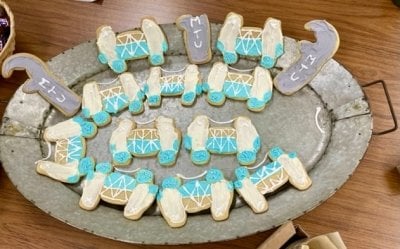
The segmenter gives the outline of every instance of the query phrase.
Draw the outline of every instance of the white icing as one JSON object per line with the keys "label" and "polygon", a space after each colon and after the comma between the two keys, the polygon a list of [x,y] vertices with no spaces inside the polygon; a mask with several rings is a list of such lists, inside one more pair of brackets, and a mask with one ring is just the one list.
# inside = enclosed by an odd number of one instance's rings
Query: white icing
{"label": "white icing", "polygon": [[265,212],[268,208],[268,204],[264,196],[258,191],[256,186],[253,184],[249,178],[246,178],[241,181],[242,183],[242,187],[236,190],[239,192],[239,193],[244,199],[252,209],[255,213],[260,213]]}
{"label": "white icing", "polygon": [[272,58],[275,58],[275,53],[276,45],[278,44],[282,44],[283,46],[283,37],[281,27],[281,21],[277,19],[272,18],[268,18],[265,23],[262,35],[262,55],[264,56],[268,56]]}
{"label": "white icing", "polygon": [[178,190],[176,189],[164,189],[162,193],[163,197],[159,200],[159,204],[161,212],[163,216],[171,227],[178,227],[184,225],[186,221],[187,217],[184,206],[182,201],[182,197]]}
{"label": "white icing", "polygon": [[294,186],[300,190],[304,190],[311,186],[312,182],[307,173],[303,165],[300,160],[296,157],[297,158],[291,158],[286,154],[282,154],[277,160],[283,167],[289,176],[289,182]]}
{"label": "white icing", "polygon": [[127,119],[122,119],[119,123],[117,129],[114,130],[110,138],[110,144],[112,144],[116,146],[116,151],[120,152],[121,151],[128,151],[127,144],[127,138],[134,127],[134,123],[131,120]]}
{"label": "white icing", "polygon": [[197,65],[191,64],[188,66],[187,66],[184,77],[184,92],[183,94],[190,92],[192,92],[196,93],[196,88],[197,84],[199,81],[199,73]]}
{"label": "white icing", "polygon": [[88,210],[92,210],[97,207],[98,204],[100,200],[100,195],[105,179],[107,175],[99,172],[94,172],[94,176],[90,180],[86,178],[83,182],[82,187],[83,191],[80,200],[79,204],[81,208]]}
{"label": "white icing", "polygon": [[68,182],[68,178],[76,176],[80,177],[79,176],[78,165],[78,161],[76,161],[66,164],[60,164],[50,161],[38,161],[37,164],[36,171],[40,174],[45,175],[53,179],[63,182]]}
{"label": "white icing", "polygon": [[226,76],[228,72],[228,66],[225,64],[221,62],[218,62],[214,63],[212,68],[210,71],[208,78],[209,92],[214,91],[221,92],[223,89],[223,85],[225,81]]}
{"label": "white icing", "polygon": [[239,154],[241,151],[252,150],[255,148],[254,147],[253,143],[258,134],[250,119],[246,117],[239,117],[235,120],[234,124],[237,134],[237,146]]}
{"label": "white icing", "polygon": [[44,132],[44,138],[45,140],[50,142],[54,142],[60,139],[66,139],[75,136],[80,136],[81,134],[81,128],[79,124],[71,119],[67,120],[59,123],[53,126],[46,128]]}
{"label": "white icing", "polygon": [[116,44],[116,36],[111,27],[109,26],[102,26],[98,29],[97,34],[97,44],[99,51],[107,56],[107,60],[110,62],[118,59],[117,53],[115,52]]}
{"label": "white icing", "polygon": [[158,24],[153,21],[153,20],[146,18],[142,20],[142,24],[141,26],[142,30],[146,37],[147,43],[149,50],[150,55],[161,55],[163,54],[162,47],[162,43],[167,41],[163,33]]}
{"label": "white icing", "polygon": [[211,199],[212,197],[211,211],[212,215],[215,220],[223,220],[228,218],[229,213],[229,209],[231,205],[233,198],[233,193],[228,188],[226,179],[218,182],[211,184]]}
{"label": "white icing", "polygon": [[160,83],[161,71],[160,67],[151,67],[150,70],[149,76],[147,80],[148,90],[147,96],[160,96],[161,92],[161,87]]}
{"label": "white icing", "polygon": [[252,87],[250,91],[250,98],[256,98],[259,100],[263,100],[264,96],[264,94],[268,92],[272,92],[273,84],[273,83],[269,70],[258,66],[254,69],[253,76],[254,78]]}
{"label": "white icing", "polygon": [[149,193],[149,184],[138,184],[132,192],[132,193],[124,210],[124,216],[130,219],[134,220],[139,219],[142,215],[148,208],[153,202],[155,198],[154,194]]}
{"label": "white icing", "polygon": [[189,126],[187,130],[187,135],[191,137],[192,145],[192,150],[196,151],[199,150],[204,150],[205,148],[208,137],[209,127],[209,122],[208,117],[204,115],[200,115],[195,118]]}
{"label": "white icing", "polygon": [[224,44],[224,49],[228,51],[235,51],[236,39],[239,36],[241,27],[242,27],[243,21],[243,20],[242,16],[232,12],[227,15],[227,16],[223,25],[220,31],[218,39],[220,41]]}
{"label": "white icing", "polygon": [[158,130],[158,132],[160,139],[161,150],[169,150],[173,148],[173,145],[176,140],[179,140],[179,134],[175,128],[173,119],[168,118],[161,116],[159,116],[156,120],[156,127]]}
{"label": "white icing", "polygon": [[137,98],[137,95],[140,90],[140,88],[135,79],[133,75],[133,74],[127,72],[120,75],[119,74],[119,79],[125,94],[127,95],[130,101],[131,101]]}
{"label": "white icing", "polygon": [[98,113],[102,111],[102,101],[100,93],[96,82],[91,82],[86,84],[85,84],[83,88],[82,101],[82,109],[86,108],[87,109],[89,110],[89,115],[93,115]]}

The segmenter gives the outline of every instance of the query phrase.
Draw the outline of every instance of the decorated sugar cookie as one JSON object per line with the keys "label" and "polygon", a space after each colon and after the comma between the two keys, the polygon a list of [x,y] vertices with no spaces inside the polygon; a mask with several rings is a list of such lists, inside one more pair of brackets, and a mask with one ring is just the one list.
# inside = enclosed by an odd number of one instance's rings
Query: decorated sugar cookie
{"label": "decorated sugar cookie", "polygon": [[208,80],[204,87],[207,92],[207,101],[212,105],[218,106],[224,104],[226,98],[236,100],[247,101],[247,106],[249,110],[257,112],[262,111],[270,100],[272,96],[273,86],[272,79],[269,70],[265,69],[261,67],[257,67],[253,70],[253,74],[249,74],[237,72],[228,71],[228,65],[221,62],[215,62],[208,77]]}
{"label": "decorated sugar cookie", "polygon": [[155,20],[148,18],[143,18],[141,25],[141,30],[136,30],[124,32],[116,35],[110,26],[102,26],[97,29],[97,44],[99,52],[98,58],[101,63],[106,64],[116,73],[121,73],[127,70],[126,61],[148,57],[151,65],[160,65],[164,63],[164,54],[168,49],[167,41],[163,32]]}
{"label": "decorated sugar cookie", "polygon": [[313,31],[317,41],[314,43],[304,40],[299,42],[301,55],[295,63],[285,70],[279,73],[274,79],[274,85],[280,92],[286,95],[290,95],[299,90],[311,81],[326,63],[327,61],[331,59],[338,49],[340,41],[339,36],[335,28],[325,20],[314,20],[305,24],[305,29],[308,30]]}
{"label": "decorated sugar cookie", "polygon": [[281,29],[281,23],[279,20],[272,18],[268,18],[265,23],[263,29],[254,27],[243,27],[243,17],[240,15],[230,11],[226,17],[225,21],[221,29],[217,42],[217,49],[222,53],[225,64],[235,64],[238,60],[238,54],[247,57],[261,57],[260,65],[265,68],[273,68],[277,60],[284,52],[283,41],[283,37]]}
{"label": "decorated sugar cookie", "polygon": [[126,72],[126,73],[119,75],[119,80],[121,84],[125,94],[127,95],[129,102],[129,110],[133,115],[138,114],[143,112],[144,108],[143,104],[145,95],[136,81],[134,77],[131,73]]}
{"label": "decorated sugar cookie", "polygon": [[95,82],[91,82],[84,85],[83,89],[82,106],[82,115],[86,118],[92,118],[94,122],[95,122],[97,126],[102,126],[106,125],[111,122],[111,117],[109,113],[103,110],[103,106],[102,99],[98,86]]}
{"label": "decorated sugar cookie", "polygon": [[102,187],[100,195],[102,200],[112,204],[122,205],[126,205],[133,190],[137,185],[137,181],[132,177],[128,175],[118,172],[113,172],[107,176]]}
{"label": "decorated sugar cookie", "polygon": [[202,88],[200,81],[200,74],[197,66],[192,64],[186,67],[183,74],[174,74],[162,76],[162,71],[169,72],[159,67],[154,67],[150,68],[149,76],[146,83],[144,87],[144,92],[146,93],[148,105],[152,107],[157,107],[161,105],[161,96],[181,96],[181,101],[182,105],[189,106],[193,104],[197,96],[201,94]]}
{"label": "decorated sugar cookie", "polygon": [[128,149],[127,139],[133,128],[135,128],[135,123],[128,119],[124,119],[119,122],[117,129],[113,131],[111,135],[109,144],[111,153],[112,154],[113,164],[118,166],[125,165],[125,166],[130,164],[132,157]]}
{"label": "decorated sugar cookie", "polygon": [[217,154],[237,154],[237,159],[241,165],[250,165],[254,163],[256,159],[256,156],[261,146],[260,138],[251,120],[245,117],[241,117],[225,122],[217,122],[212,120],[213,122],[226,124],[233,123],[233,127],[222,126],[214,127],[209,127],[209,117],[202,115],[196,117],[189,126],[187,130],[187,133],[184,138],[184,147],[191,152],[191,159],[194,164],[201,165],[206,164],[210,158],[210,153]]}
{"label": "decorated sugar cookie", "polygon": [[210,61],[212,57],[211,48],[211,36],[210,25],[206,14],[203,14],[199,16],[183,15],[178,18],[176,22],[177,27],[184,32],[184,41],[188,58],[191,64],[202,64],[206,63]]}
{"label": "decorated sugar cookie", "polygon": [[29,94],[34,93],[38,93],[58,110],[62,112],[65,116],[70,117],[74,115],[79,110],[81,103],[81,98],[70,89],[69,89],[64,81],[53,75],[47,65],[40,59],[32,54],[24,53],[18,53],[8,57],[3,63],[2,68],[2,74],[4,78],[9,78],[14,70],[25,70],[30,78],[23,84],[22,91]]}
{"label": "decorated sugar cookie", "polygon": [[95,136],[97,132],[97,128],[95,124],[91,122],[86,121],[80,117],[75,117],[59,123],[53,126],[46,128],[43,136],[45,140],[51,142],[55,142],[61,139],[67,139],[72,137],[81,136],[85,138],[91,138]]}

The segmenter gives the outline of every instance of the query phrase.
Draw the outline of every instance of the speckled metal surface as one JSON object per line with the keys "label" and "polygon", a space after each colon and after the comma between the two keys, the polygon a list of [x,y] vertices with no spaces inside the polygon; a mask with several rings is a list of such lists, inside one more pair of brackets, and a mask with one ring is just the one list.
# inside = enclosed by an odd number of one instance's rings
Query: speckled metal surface
{"label": "speckled metal surface", "polygon": [[[248,235],[275,227],[289,219],[293,219],[314,208],[332,195],[350,176],[363,156],[371,136],[372,120],[368,104],[360,87],[351,74],[335,61],[331,60],[323,68],[311,84],[290,97],[281,95],[275,90],[271,104],[262,113],[250,113],[243,102],[227,101],[224,106],[219,108],[208,105],[202,95],[192,108],[182,107],[178,98],[163,98],[162,108],[150,109],[146,106],[146,113],[132,118],[142,121],[146,121],[160,114],[175,118],[178,127],[185,133],[185,129],[195,115],[206,114],[217,120],[228,120],[240,115],[249,116],[260,133],[262,140],[262,149],[258,156],[258,162],[262,159],[269,147],[279,145],[285,149],[297,151],[304,163],[313,181],[312,187],[306,191],[298,191],[291,187],[285,187],[267,198],[271,207],[265,214],[255,214],[246,206],[240,205],[240,199],[227,221],[219,222],[213,221],[210,214],[205,213],[189,216],[188,222],[183,228],[175,229],[169,228],[165,221],[158,215],[151,215],[156,212],[154,207],[140,221],[131,221],[124,218],[121,210],[109,205],[100,205],[95,211],[86,211],[79,208],[79,185],[72,188],[35,173],[35,162],[48,153],[41,140],[41,133],[43,129],[64,119],[62,115],[53,109],[38,95],[26,95],[19,89],[7,107],[0,130],[0,158],[9,177],[23,195],[44,211],[68,224],[101,236],[133,243],[158,244],[179,244],[226,240]],[[92,79],[105,82],[113,79],[116,75],[96,61],[97,50],[93,41],[88,41],[53,58],[48,64],[55,74],[65,80],[79,94],[84,83]],[[179,173],[188,176],[197,175],[212,165],[219,167],[226,173],[227,178],[232,179],[232,173],[237,164],[234,156],[213,156],[210,165],[202,167],[195,166],[191,163],[185,150],[181,149],[177,164],[170,168],[163,168],[156,163],[156,159],[134,159],[131,168],[148,167],[154,170],[158,181],[164,176]],[[182,33],[173,25],[162,25],[168,39],[170,47],[164,68],[169,69],[178,69],[184,67],[188,62],[183,44]],[[96,157],[98,161],[109,160],[108,140],[116,124],[116,119],[130,116],[129,112],[123,112],[113,118],[112,124],[99,130],[98,136],[88,142],[87,154]],[[296,41],[285,37],[286,52],[277,63],[277,68],[287,68],[297,57],[299,53]],[[147,60],[130,61],[129,69],[141,83],[146,78],[149,66]],[[236,68],[251,68],[256,65],[256,61],[241,59]],[[213,48],[220,25],[212,24]],[[199,67],[205,78],[213,62]],[[219,54],[214,52],[213,61],[220,60]],[[322,109],[316,118],[316,111],[318,107]],[[321,129],[316,126],[316,119]]]}

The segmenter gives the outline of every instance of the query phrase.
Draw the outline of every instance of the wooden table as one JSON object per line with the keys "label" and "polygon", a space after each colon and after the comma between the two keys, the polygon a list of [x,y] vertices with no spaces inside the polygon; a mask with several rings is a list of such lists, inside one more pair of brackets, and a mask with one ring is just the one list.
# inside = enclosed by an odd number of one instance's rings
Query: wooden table
{"label": "wooden table", "polygon": [[[364,1],[360,0],[346,1],[333,0],[329,1],[318,0],[302,1],[269,1],[255,0],[242,3],[224,0],[218,1],[213,0],[193,2],[184,0],[162,1],[104,0],[102,4],[85,3],[63,0],[7,0],[16,18],[16,52],[25,52],[32,53],[46,60],[79,43],[95,38],[95,29],[102,24],[109,24],[116,30],[122,31],[137,26],[142,16],[155,16],[159,23],[171,23],[182,14],[196,14],[207,13],[211,22],[222,22],[229,11],[234,11],[243,15],[246,26],[262,26],[267,17],[274,17],[282,20],[283,31],[285,35],[299,39],[312,39],[312,34],[303,29],[303,24],[312,19],[326,19],[336,27],[341,37],[341,44],[335,58],[353,73],[361,84],[378,79],[384,79],[387,83],[395,111],[400,112],[400,13],[400,9],[393,5],[390,0]],[[400,162],[400,131],[381,136],[373,136],[368,151],[353,176],[334,196],[311,212],[294,221],[312,235],[316,235],[333,231],[339,231],[349,248],[400,248],[400,177],[395,168]],[[136,246],[99,237],[71,227],[47,215],[28,201],[17,191],[1,168],[0,173],[0,248],[172,248],[172,246]],[[376,130],[388,128],[393,124],[382,89],[378,86],[367,90],[374,114],[374,126]],[[225,242],[208,244],[206,248],[255,248],[273,231]],[[8,100],[26,77],[23,73],[16,73],[11,80],[0,80],[0,100]],[[204,245],[190,245],[179,248],[203,248]],[[0,114],[3,114],[6,104],[0,103]]]}

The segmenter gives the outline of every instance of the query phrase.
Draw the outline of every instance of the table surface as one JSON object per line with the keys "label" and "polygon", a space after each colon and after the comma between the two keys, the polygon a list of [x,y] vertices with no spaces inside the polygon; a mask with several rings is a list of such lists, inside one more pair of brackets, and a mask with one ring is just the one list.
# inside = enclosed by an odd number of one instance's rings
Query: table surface
{"label": "table surface", "polygon": [[[8,0],[7,2],[13,11],[16,22],[16,52],[26,52],[34,54],[46,60],[79,43],[95,38],[96,28],[103,24],[110,24],[117,32],[138,26],[141,18],[145,16],[154,16],[159,23],[172,23],[179,15],[186,14],[198,15],[207,12],[210,21],[221,23],[228,12],[233,11],[243,15],[246,26],[262,26],[267,17],[274,17],[281,20],[284,35],[299,39],[313,39],[312,33],[305,31],[303,25],[311,19],[326,19],[336,27],[341,37],[340,47],[334,58],[346,67],[358,80],[361,85],[374,80],[382,79],[386,81],[395,112],[400,113],[400,76],[398,72],[400,65],[400,9],[389,0],[366,1],[360,0],[345,1],[341,0],[277,1],[250,0],[245,2],[223,0],[194,1],[178,0],[168,1],[104,0],[102,4],[77,2],[69,0]],[[338,230],[349,248],[400,248],[400,177],[395,168],[400,163],[399,148],[400,131],[380,136],[373,136],[366,154],[352,177],[336,194],[314,210],[293,221],[301,225],[311,236]],[[136,248],[172,248],[172,246],[153,246],[133,245],[98,237],[67,225],[46,214],[24,198],[14,187],[0,166],[0,248]],[[381,87],[375,86],[366,91],[371,104],[374,118],[374,129],[377,131],[389,128],[393,125],[387,102]],[[266,232],[226,242],[207,244],[207,248],[256,248],[272,231]],[[16,72],[11,79],[0,79],[0,115],[3,115],[6,104],[3,100],[10,99],[15,91],[26,78],[24,73]],[[179,246],[179,248],[203,248],[204,245]]]}

